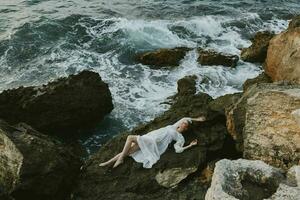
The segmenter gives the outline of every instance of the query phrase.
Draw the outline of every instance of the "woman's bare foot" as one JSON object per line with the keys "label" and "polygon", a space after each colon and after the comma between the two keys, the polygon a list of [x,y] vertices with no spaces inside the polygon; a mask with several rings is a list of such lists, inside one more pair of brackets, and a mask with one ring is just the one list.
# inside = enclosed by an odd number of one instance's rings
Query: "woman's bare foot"
{"label": "woman's bare foot", "polygon": [[119,158],[115,163],[113,167],[114,168],[115,168],[121,164],[122,164],[124,160],[122,159],[124,158]]}
{"label": "woman's bare foot", "polygon": [[99,166],[102,167],[106,166],[111,164],[113,162],[102,162],[104,163],[100,163]]}

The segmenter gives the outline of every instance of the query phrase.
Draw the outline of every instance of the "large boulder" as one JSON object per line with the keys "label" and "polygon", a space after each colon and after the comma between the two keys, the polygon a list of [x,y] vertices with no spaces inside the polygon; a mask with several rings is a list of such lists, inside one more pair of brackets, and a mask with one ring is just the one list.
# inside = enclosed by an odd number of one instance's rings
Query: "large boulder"
{"label": "large boulder", "polygon": [[259,200],[263,199],[274,200],[296,200],[300,195],[300,166],[293,166],[288,172],[287,180],[283,171],[277,168],[271,166],[261,161],[252,161],[241,159],[232,161],[224,159],[216,163],[211,185],[206,194],[205,200],[236,200],[240,199],[247,200]]}
{"label": "large boulder", "polygon": [[288,29],[285,31],[275,36],[270,42],[267,55],[266,61],[264,66],[266,74],[267,74],[271,77],[273,81],[279,81],[283,80],[288,81],[294,83],[300,83],[300,48],[299,50],[300,42],[300,22],[299,17],[291,21]]}
{"label": "large boulder", "polygon": [[207,66],[216,65],[222,65],[228,67],[234,67],[236,66],[239,59],[240,58],[236,55],[233,55],[225,53],[220,53],[212,50],[208,50],[198,49],[199,56],[197,61],[202,65],[209,65]]}
{"label": "large boulder", "polygon": [[[101,147],[101,149],[87,161],[74,192],[75,199],[80,200],[113,199],[185,199],[203,199],[208,185],[201,183],[197,176],[193,176],[209,161],[208,154],[212,157],[213,152],[220,151],[225,155],[227,149],[223,148],[226,134],[225,116],[210,110],[208,105],[213,99],[208,95],[203,93],[195,94],[188,92],[178,96],[168,111],[147,124],[141,125],[129,132],[117,136]],[[204,115],[209,119],[205,122],[194,123],[189,133],[185,134],[186,144],[197,137],[200,144],[179,154],[174,152],[172,143],[156,164],[150,169],[142,168],[142,163],[136,163],[132,158],[127,157],[122,165],[117,168],[112,170],[108,167],[98,167],[100,163],[110,158],[122,150],[127,136],[129,134],[141,135],[153,130],[173,123],[185,116],[195,117],[200,115]],[[191,79],[191,84],[194,84]],[[193,88],[191,86],[186,88]]]}
{"label": "large boulder", "polygon": [[79,157],[78,152],[73,150],[72,146],[66,146],[57,140],[53,139],[34,130],[29,126],[23,123],[21,123],[15,126],[12,126],[3,121],[0,121],[0,196],[10,196],[17,200],[29,199],[32,200],[38,200],[42,199],[49,200],[63,200],[68,199],[73,183],[77,177],[81,165],[81,161]]}
{"label": "large boulder", "polygon": [[50,133],[60,135],[79,128],[85,128],[100,122],[103,117],[113,109],[112,98],[107,84],[103,82],[98,74],[90,71],[84,71],[76,75],[72,75],[66,78],[62,78],[43,86],[37,87],[21,87],[14,89],[3,91],[0,95],[0,117],[11,123],[25,122],[37,129],[45,133]]}
{"label": "large boulder", "polygon": [[264,83],[256,84],[249,87],[238,101],[226,109],[227,127],[228,131],[236,142],[237,151],[243,152],[245,158],[262,160],[272,165],[286,169],[292,165],[297,164],[300,158],[299,150],[300,140],[299,111],[300,105],[300,85],[291,85]]}
{"label": "large boulder", "polygon": [[250,159],[257,159],[262,160],[271,165],[285,169],[297,164],[300,159],[300,125],[297,119],[300,106],[300,85],[286,85],[264,84],[256,88],[257,92],[247,100],[245,125],[243,133],[243,153],[245,158]]}
{"label": "large boulder", "polygon": [[269,41],[274,37],[274,33],[266,31],[262,32],[260,32],[256,33],[256,34],[252,40],[252,44],[250,47],[242,49],[241,54],[241,59],[248,62],[262,63],[265,61],[267,54],[268,47],[269,45]]}

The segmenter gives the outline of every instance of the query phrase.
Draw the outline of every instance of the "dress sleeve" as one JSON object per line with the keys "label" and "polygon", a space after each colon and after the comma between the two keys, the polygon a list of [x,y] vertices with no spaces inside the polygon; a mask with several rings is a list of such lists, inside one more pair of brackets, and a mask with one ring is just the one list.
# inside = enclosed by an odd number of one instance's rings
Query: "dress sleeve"
{"label": "dress sleeve", "polygon": [[187,122],[192,123],[192,119],[189,117],[185,117],[181,119],[172,125],[176,127],[184,121],[189,121]]}
{"label": "dress sleeve", "polygon": [[184,146],[185,141],[183,136],[177,136],[176,141],[175,145],[174,143],[174,148],[176,153],[180,153],[184,151],[183,144]]}

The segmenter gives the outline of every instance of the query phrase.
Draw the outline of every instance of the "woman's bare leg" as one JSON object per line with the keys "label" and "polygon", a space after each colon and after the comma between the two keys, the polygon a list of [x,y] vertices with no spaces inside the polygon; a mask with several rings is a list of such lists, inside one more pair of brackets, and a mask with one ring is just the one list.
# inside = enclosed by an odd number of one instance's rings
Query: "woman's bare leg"
{"label": "woman's bare leg", "polygon": [[99,164],[99,166],[106,166],[114,162],[118,159],[121,154],[120,152],[119,154],[118,154],[109,160],[105,162]]}
{"label": "woman's bare leg", "polygon": [[[106,166],[111,164],[116,161],[117,161],[117,160],[121,154],[121,152],[119,153],[109,160],[105,162],[99,164],[99,166]],[[137,143],[133,142],[131,145],[131,148],[129,150],[127,155],[129,155],[135,152],[139,149],[139,147]]]}
{"label": "woman's bare leg", "polygon": [[135,143],[138,147],[137,142],[137,136],[135,135],[129,135],[126,140],[124,147],[120,155],[115,163],[113,167],[114,168],[121,164],[122,162],[123,164],[124,157],[129,154],[128,153],[131,147],[132,143]]}

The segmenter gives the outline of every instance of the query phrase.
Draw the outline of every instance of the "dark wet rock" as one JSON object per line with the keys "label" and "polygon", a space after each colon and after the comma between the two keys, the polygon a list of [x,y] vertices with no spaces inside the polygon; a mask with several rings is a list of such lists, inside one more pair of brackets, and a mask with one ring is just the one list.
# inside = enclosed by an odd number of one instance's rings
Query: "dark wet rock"
{"label": "dark wet rock", "polygon": [[209,108],[213,110],[219,112],[223,114],[225,114],[225,109],[229,107],[237,101],[242,95],[242,93],[236,93],[232,94],[227,94],[223,96],[221,96],[215,99],[209,103]]}
{"label": "dark wet rock", "polygon": [[290,184],[289,182],[299,182],[299,175],[296,175],[299,170],[299,166],[291,168],[288,173],[292,175],[286,180],[283,170],[273,167],[259,160],[253,161],[241,159],[232,161],[224,159],[216,163],[211,185],[205,197],[205,200],[217,200],[221,199],[234,200],[238,199],[253,200],[269,199],[275,200],[279,200],[283,199],[288,200],[298,199],[300,192],[299,186]]}
{"label": "dark wet rock", "polygon": [[221,65],[229,67],[234,67],[236,66],[239,59],[240,58],[236,55],[233,55],[229,54],[221,53],[211,50],[198,49],[199,56],[198,58],[198,62],[202,65]]}
{"label": "dark wet rock", "polygon": [[147,65],[151,66],[153,68],[159,68],[163,67],[170,66],[174,67],[179,65],[181,60],[185,57],[186,53],[191,50],[190,48],[182,47],[176,47],[178,48],[170,49],[161,49],[154,51],[143,53],[140,54],[136,56],[136,60],[141,63]]}
{"label": "dark wet rock", "polygon": [[[104,145],[101,149],[88,160],[80,177],[77,186],[74,190],[74,196],[76,200],[117,199],[128,198],[133,200],[140,199],[203,199],[208,185],[201,182],[194,174],[198,174],[210,159],[207,155],[211,152],[219,151],[226,152],[226,148],[224,148],[224,142],[227,136],[225,121],[225,116],[215,111],[210,110],[208,104],[213,100],[209,95],[202,93],[196,94],[188,92],[183,95],[178,95],[170,109],[152,121],[143,125],[137,127],[131,131],[117,136]],[[179,154],[174,152],[173,143],[171,143],[167,151],[163,154],[158,162],[150,169],[143,168],[141,163],[136,163],[132,158],[128,157],[125,159],[123,164],[115,169],[108,167],[98,167],[99,163],[108,159],[122,150],[125,141],[128,134],[140,135],[145,134],[152,130],[174,123],[181,118],[186,116],[195,117],[200,115],[204,115],[208,118],[206,122],[194,122],[190,130],[185,136],[186,144],[190,143],[193,139],[197,138],[200,144]],[[193,88],[194,81],[181,80],[185,83],[185,88]]]}
{"label": "dark wet rock", "polygon": [[14,89],[3,91],[0,95],[0,117],[11,123],[24,122],[45,133],[61,135],[73,130],[80,128],[84,128],[92,126],[101,121],[103,117],[113,109],[112,98],[107,84],[103,82],[98,74],[90,71],[84,71],[76,75],[72,75],[66,78],[62,78],[55,81],[39,87],[21,87]]}
{"label": "dark wet rock", "polygon": [[288,28],[288,30],[290,30],[300,27],[300,16],[297,16],[293,18],[290,22]]}
{"label": "dark wet rock", "polygon": [[178,84],[177,91],[177,96],[192,95],[196,93],[196,84],[197,76],[193,75],[189,76],[186,76],[183,78],[177,81],[177,86]]}
{"label": "dark wet rock", "polygon": [[72,146],[66,146],[57,140],[53,139],[34,130],[29,126],[23,123],[13,126],[10,125],[5,122],[0,120],[0,186],[2,195],[10,195],[13,199],[18,200],[28,199],[33,200],[38,200],[42,199],[49,200],[67,200],[73,184],[79,173],[79,169],[81,165],[81,161],[78,154],[74,152]]}
{"label": "dark wet rock", "polygon": [[255,84],[264,83],[272,83],[272,79],[264,72],[261,73],[261,74],[254,78],[250,79],[248,79],[244,82],[243,87],[243,91],[245,91],[251,86]]}
{"label": "dark wet rock", "polygon": [[[187,52],[192,50],[191,48],[181,47],[176,47],[178,48],[168,49],[157,49],[159,50],[143,53],[142,53],[136,56],[136,60],[140,63],[147,65],[148,65],[152,68],[157,69],[164,67],[172,67],[179,66],[180,62],[185,56]],[[197,60],[201,65],[221,65],[230,67],[234,67],[236,66],[239,59],[239,57],[238,56],[229,54],[221,53],[211,50],[205,50],[200,48],[196,50],[199,52],[199,56]]]}
{"label": "dark wet rock", "polygon": [[242,49],[241,54],[241,59],[248,62],[261,63],[262,63],[265,61],[267,54],[268,47],[269,45],[269,41],[273,38],[275,34],[271,32],[266,31],[264,32],[260,32],[256,33],[256,34],[252,40],[252,44],[250,47]]}

